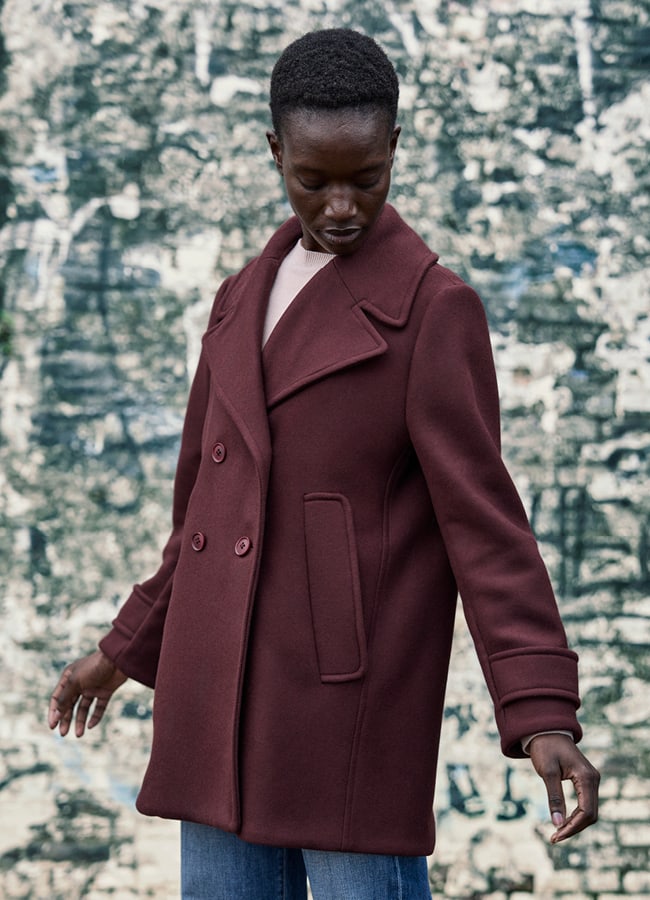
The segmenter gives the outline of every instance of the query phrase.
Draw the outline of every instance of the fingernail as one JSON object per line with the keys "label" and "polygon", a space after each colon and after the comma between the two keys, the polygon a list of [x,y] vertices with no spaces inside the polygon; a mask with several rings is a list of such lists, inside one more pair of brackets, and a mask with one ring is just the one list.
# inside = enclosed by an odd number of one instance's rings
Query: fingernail
{"label": "fingernail", "polygon": [[556,811],[552,813],[552,820],[553,824],[557,827],[561,826],[563,824],[564,820],[562,813]]}

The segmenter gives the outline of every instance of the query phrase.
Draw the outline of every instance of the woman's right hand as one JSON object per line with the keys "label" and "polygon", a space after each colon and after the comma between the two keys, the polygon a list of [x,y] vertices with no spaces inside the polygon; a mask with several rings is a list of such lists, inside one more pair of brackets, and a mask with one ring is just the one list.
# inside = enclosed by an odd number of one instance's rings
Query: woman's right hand
{"label": "woman's right hand", "polygon": [[[76,705],[75,724],[75,735],[80,738],[84,733],[86,728],[94,728],[101,720],[112,694],[128,679],[101,651],[97,651],[66,666],[51,696],[48,714],[48,724],[51,729],[59,728],[60,735],[64,736],[68,733]],[[94,706],[89,720],[90,706]]]}

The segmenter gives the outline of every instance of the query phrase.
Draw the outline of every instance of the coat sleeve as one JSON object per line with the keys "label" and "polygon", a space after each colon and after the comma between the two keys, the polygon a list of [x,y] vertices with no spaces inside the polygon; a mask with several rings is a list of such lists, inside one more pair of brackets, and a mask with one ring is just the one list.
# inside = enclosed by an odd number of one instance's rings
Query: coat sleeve
{"label": "coat sleeve", "polygon": [[503,751],[510,756],[523,756],[520,740],[526,734],[555,729],[570,731],[578,741],[582,733],[575,714],[579,704],[576,654],[569,650],[551,584],[522,504],[501,457],[499,400],[488,328],[481,301],[470,287],[442,271],[443,287],[434,292],[422,322],[412,360],[407,399],[407,419],[411,438],[427,482],[431,499],[463,603],[463,608],[492,698]]}
{"label": "coat sleeve", "polygon": [[[180,551],[186,512],[201,460],[202,432],[209,395],[210,374],[202,353],[189,395],[174,483],[172,530],[163,550],[161,564],[155,575],[134,587],[112,623],[112,628],[99,643],[100,648],[126,675],[150,687],[154,687],[165,620],[172,589],[175,570]],[[222,286],[215,299],[210,320],[212,325],[220,312],[229,279]]]}

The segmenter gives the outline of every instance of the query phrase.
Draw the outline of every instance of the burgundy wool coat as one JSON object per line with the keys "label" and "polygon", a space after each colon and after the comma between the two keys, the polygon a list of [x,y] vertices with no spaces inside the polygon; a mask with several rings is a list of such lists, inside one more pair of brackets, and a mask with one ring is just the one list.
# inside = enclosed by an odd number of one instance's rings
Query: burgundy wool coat
{"label": "burgundy wool coat", "polygon": [[458,590],[493,701],[504,753],[521,757],[520,737],[540,730],[566,729],[579,739],[576,655],[568,648],[551,587],[518,495],[500,458],[498,395],[483,305],[472,289],[446,268],[388,205],[359,252],[334,258],[292,302],[261,351],[265,306],[279,263],[302,233],[295,217],[278,229],[261,255],[223,284],[216,297],[189,401],[175,484],[172,531],[158,573],[134,589],[100,646],[125,674],[155,688],[152,755],[137,804],[142,813],[212,824],[254,842],[323,849],[412,855],[429,854],[435,845],[432,799],[456,599]]}

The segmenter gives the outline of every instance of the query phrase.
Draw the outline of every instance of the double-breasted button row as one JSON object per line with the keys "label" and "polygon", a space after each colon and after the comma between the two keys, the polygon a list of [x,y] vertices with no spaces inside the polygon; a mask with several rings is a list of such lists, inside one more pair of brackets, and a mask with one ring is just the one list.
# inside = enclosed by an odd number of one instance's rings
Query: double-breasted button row
{"label": "double-breasted button row", "polygon": [[[252,544],[250,538],[247,536],[241,536],[235,544],[234,551],[237,556],[243,556],[247,554],[251,548]],[[198,552],[202,551],[206,544],[206,538],[204,533],[200,532],[196,532],[192,535],[191,542],[192,549]]]}
{"label": "double-breasted button row", "polygon": [[[218,464],[222,463],[226,459],[227,453],[225,443],[218,441],[213,444],[211,451],[211,457],[214,462]],[[237,541],[234,548],[235,554],[240,557],[246,555],[249,551],[251,547],[251,542],[250,538],[246,536],[242,536]],[[206,542],[205,535],[201,532],[196,532],[192,537],[191,546],[197,552],[203,550]]]}

